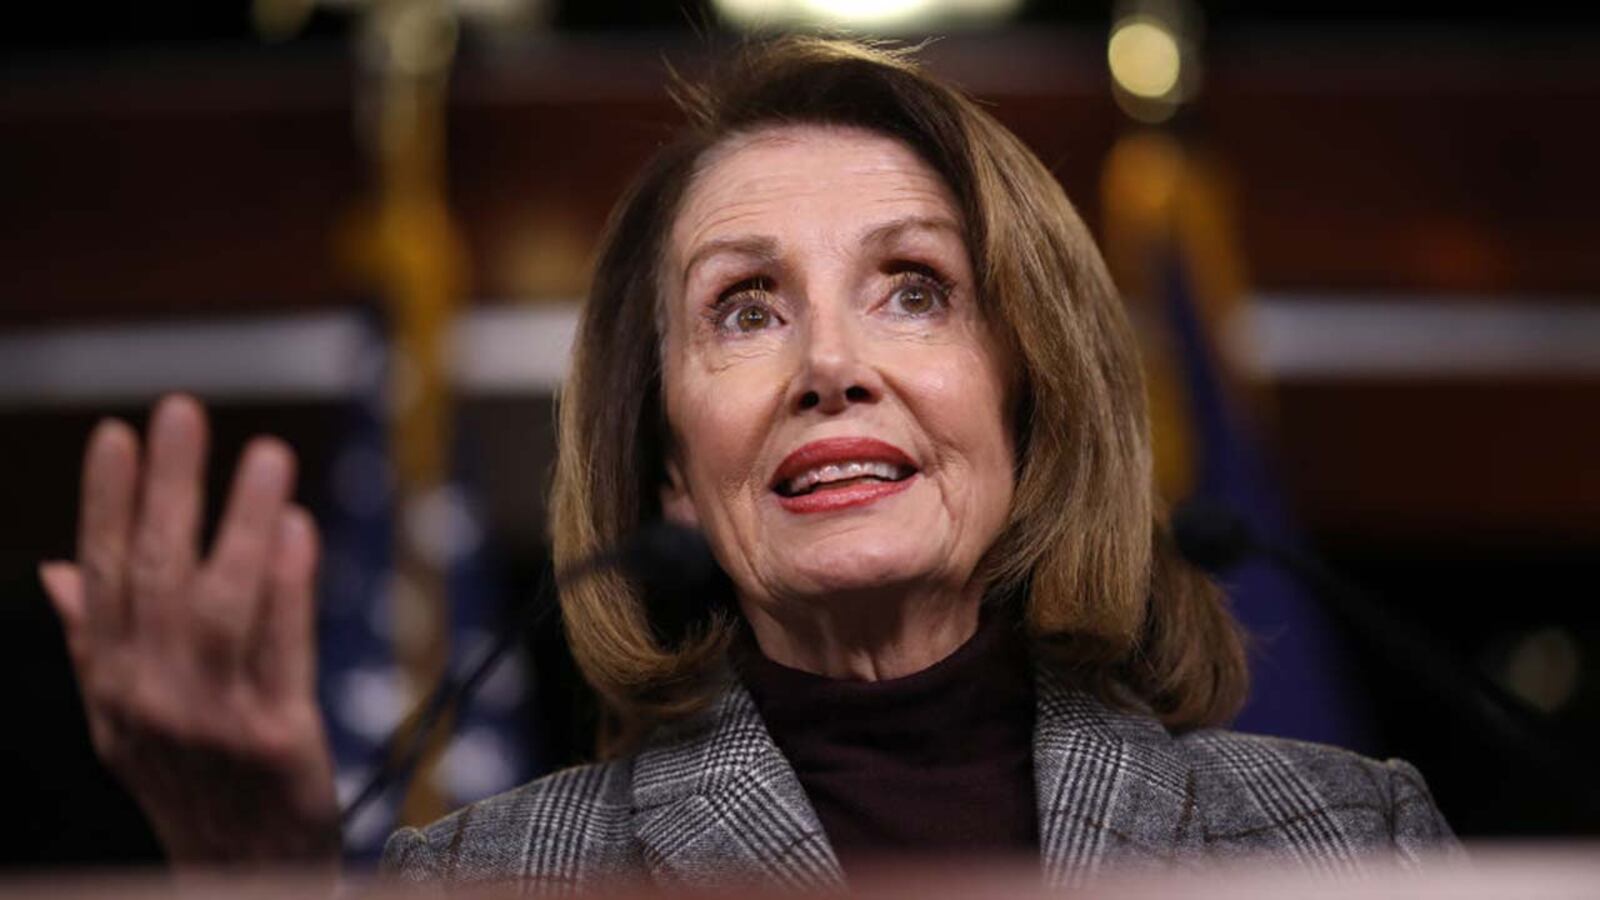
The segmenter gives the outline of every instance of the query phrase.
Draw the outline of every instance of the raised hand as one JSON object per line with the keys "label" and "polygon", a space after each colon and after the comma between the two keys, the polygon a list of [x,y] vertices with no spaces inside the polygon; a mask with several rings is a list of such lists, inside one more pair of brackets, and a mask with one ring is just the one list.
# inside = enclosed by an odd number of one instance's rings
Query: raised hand
{"label": "raised hand", "polygon": [[105,420],[92,433],[84,460],[77,562],[47,562],[39,568],[44,587],[63,623],[96,751],[134,794],[175,864],[338,863],[339,822],[330,755],[315,694],[313,619],[317,541],[314,522],[292,502],[295,457],[278,439],[258,438],[246,448],[233,481],[231,494],[209,556],[199,556],[207,430],[203,408],[191,397],[164,398],[153,414],[144,451],[134,430],[121,421]]}

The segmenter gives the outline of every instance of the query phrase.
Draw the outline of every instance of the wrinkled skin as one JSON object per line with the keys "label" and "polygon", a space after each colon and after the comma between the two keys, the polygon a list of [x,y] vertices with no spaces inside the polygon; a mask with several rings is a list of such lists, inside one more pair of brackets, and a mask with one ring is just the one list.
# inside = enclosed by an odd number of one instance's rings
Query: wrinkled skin
{"label": "wrinkled skin", "polygon": [[63,625],[97,753],[131,790],[179,870],[224,864],[301,863],[336,871],[340,842],[332,762],[315,696],[313,621],[317,536],[310,515],[290,502],[294,478],[294,454],[280,441],[261,437],[249,445],[238,468],[221,525],[208,555],[199,554],[207,428],[202,407],[189,397],[175,396],[158,404],[145,445],[126,423],[103,421],[90,437],[84,464],[77,561],[43,563],[40,577]]}
{"label": "wrinkled skin", "polygon": [[[663,347],[663,387],[674,452],[662,503],[669,516],[701,527],[738,591],[740,606],[766,656],[791,667],[839,678],[870,680],[903,676],[944,659],[976,630],[982,591],[974,572],[1006,522],[1014,488],[1008,358],[983,318],[962,216],[944,180],[906,144],[877,132],[837,126],[783,125],[732,138],[707,155],[677,214],[663,271],[667,326]],[[865,502],[801,511],[773,490],[784,460],[799,449],[832,440],[884,442],[916,469],[900,490]]]}

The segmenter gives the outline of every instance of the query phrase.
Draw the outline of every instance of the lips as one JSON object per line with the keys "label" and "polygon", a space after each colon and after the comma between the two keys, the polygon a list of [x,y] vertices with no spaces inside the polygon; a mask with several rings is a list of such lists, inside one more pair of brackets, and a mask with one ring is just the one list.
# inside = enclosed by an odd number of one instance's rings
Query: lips
{"label": "lips", "polygon": [[815,441],[802,446],[785,458],[776,470],[771,486],[783,507],[797,513],[819,512],[867,504],[908,488],[917,474],[917,468],[909,456],[891,444],[871,438],[843,437]]}

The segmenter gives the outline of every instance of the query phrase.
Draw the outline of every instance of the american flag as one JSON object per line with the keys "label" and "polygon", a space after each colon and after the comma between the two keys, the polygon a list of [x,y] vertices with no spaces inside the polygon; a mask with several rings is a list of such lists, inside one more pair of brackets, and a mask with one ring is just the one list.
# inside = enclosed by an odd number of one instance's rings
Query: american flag
{"label": "american flag", "polygon": [[[387,388],[390,351],[374,317],[369,317],[358,376],[360,388],[349,409],[343,438],[327,475],[329,504],[321,516],[325,537],[320,589],[319,648],[319,693],[336,762],[340,802],[347,805],[377,771],[380,749],[394,728],[435,687],[403,669],[395,649],[397,636],[414,624],[397,615],[396,593],[407,588],[396,575],[397,500],[389,444]],[[484,531],[471,484],[459,463],[470,456],[457,451],[452,481],[412,501],[405,512],[406,538],[426,548],[438,562],[448,600],[452,672],[459,673],[483,655],[501,621],[501,592],[487,564]],[[535,774],[523,728],[527,666],[517,653],[507,655],[464,708],[445,721],[454,727],[454,738],[434,766],[417,771],[453,808],[513,787]],[[397,826],[404,785],[395,785],[345,824],[345,849],[349,861],[369,865],[378,858],[385,838]]]}

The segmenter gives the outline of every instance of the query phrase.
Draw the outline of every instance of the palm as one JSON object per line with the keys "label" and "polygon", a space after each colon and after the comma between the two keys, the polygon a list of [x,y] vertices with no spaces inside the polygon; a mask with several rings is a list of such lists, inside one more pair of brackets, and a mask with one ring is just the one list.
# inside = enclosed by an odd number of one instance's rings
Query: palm
{"label": "palm", "polygon": [[312,629],[316,536],[310,516],[292,503],[293,453],[279,441],[257,438],[244,454],[210,555],[198,553],[207,436],[203,410],[190,398],[164,400],[154,415],[144,453],[132,428],[116,420],[102,423],[91,438],[84,463],[77,563],[49,563],[40,570],[47,591],[64,625],[97,753],[123,779],[145,811],[174,861],[184,863],[337,859],[339,825],[330,758],[316,701]]}

